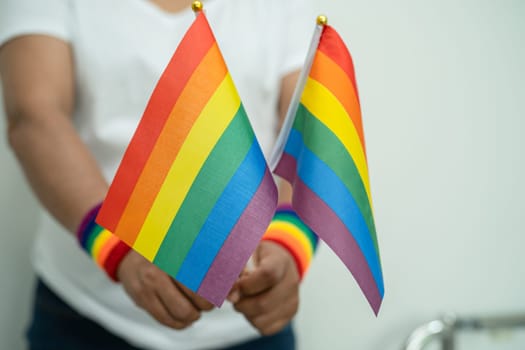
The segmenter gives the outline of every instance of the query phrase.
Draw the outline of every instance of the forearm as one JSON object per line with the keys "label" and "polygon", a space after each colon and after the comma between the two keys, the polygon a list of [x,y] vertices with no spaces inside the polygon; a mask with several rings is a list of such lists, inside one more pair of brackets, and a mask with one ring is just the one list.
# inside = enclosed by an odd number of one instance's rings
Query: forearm
{"label": "forearm", "polygon": [[64,226],[71,232],[75,232],[84,215],[96,204],[103,199],[107,189],[107,185],[95,161],[75,131],[69,116],[57,111],[37,110],[33,112],[29,111],[14,111],[8,111],[10,124],[8,133],[9,142],[17,157],[34,192],[44,207]]}
{"label": "forearm", "polygon": [[43,35],[28,35],[15,38],[0,48],[0,75],[3,89],[5,113],[7,118],[9,142],[17,157],[33,190],[43,205],[58,221],[70,231],[75,232],[83,217],[90,208],[103,199],[107,186],[94,160],[76,132],[71,121],[75,103],[75,84],[72,49],[67,43],[59,39]]}

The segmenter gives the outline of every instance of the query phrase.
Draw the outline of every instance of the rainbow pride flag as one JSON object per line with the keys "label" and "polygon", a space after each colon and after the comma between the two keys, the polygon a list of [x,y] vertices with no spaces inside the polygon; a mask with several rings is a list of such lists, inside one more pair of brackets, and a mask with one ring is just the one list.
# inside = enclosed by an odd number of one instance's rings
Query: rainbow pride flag
{"label": "rainbow pride flag", "polygon": [[155,87],[138,127],[126,151],[97,218],[97,223],[111,231],[128,245],[171,276],[216,305],[220,306],[260,240],[270,222],[275,211],[277,199],[276,187],[216,41],[204,13],[198,12],[195,21],[188,30]]}
{"label": "rainbow pride flag", "polygon": [[289,113],[272,159],[274,172],[293,184],[293,206],[300,218],[330,246],[352,273],[376,314],[379,310],[384,294],[383,277],[373,215],[360,105],[351,55],[337,32],[329,25],[318,25],[306,65],[290,107]]}

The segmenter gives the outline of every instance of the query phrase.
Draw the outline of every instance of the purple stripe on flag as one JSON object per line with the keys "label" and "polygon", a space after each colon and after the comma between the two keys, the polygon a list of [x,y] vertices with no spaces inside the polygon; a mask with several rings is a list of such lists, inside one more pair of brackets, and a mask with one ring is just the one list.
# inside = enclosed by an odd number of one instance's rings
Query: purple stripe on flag
{"label": "purple stripe on flag", "polygon": [[294,184],[294,188],[293,207],[299,216],[322,240],[326,242],[337,255],[341,258],[343,262],[352,273],[357,282],[375,313],[377,315],[382,302],[381,296],[369,266],[363,254],[353,236],[346,226],[332,210],[300,179],[296,177],[296,162],[295,158],[284,152],[276,168],[275,173]]}
{"label": "purple stripe on flag", "polygon": [[283,152],[279,161],[274,171],[274,173],[280,176],[285,179],[292,185],[295,179],[296,175],[296,159],[288,153]]}
{"label": "purple stripe on flag", "polygon": [[375,313],[377,316],[382,300],[379,291],[368,264],[363,254],[352,235],[347,228],[335,213],[313,192],[298,178],[295,184],[293,203],[297,213],[309,227],[320,236],[342,260],[347,267],[351,272],[362,290]]}
{"label": "purple stripe on flag", "polygon": [[197,293],[205,298],[217,306],[221,305],[229,293],[229,289],[234,283],[242,271],[248,260],[260,241],[270,222],[274,215],[277,204],[277,190],[271,174],[267,169],[260,185],[252,199],[239,219],[221,248],[209,269],[198,290]]}

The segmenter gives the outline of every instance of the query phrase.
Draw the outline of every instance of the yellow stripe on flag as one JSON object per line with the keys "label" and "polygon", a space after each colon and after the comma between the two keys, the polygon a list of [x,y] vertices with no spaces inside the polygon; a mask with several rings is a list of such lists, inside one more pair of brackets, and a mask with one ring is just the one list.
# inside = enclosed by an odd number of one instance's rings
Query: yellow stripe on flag
{"label": "yellow stripe on flag", "polygon": [[321,51],[317,51],[314,63],[310,72],[310,77],[326,87],[338,100],[342,104],[349,115],[359,135],[361,143],[364,145],[364,139],[362,123],[362,119],[359,100],[352,82],[344,70],[334,61],[331,58]]}
{"label": "yellow stripe on flag", "polygon": [[362,179],[368,197],[369,203],[372,203],[371,199],[367,165],[365,154],[357,131],[351,119],[341,103],[327,88],[315,80],[308,78],[301,99],[301,103],[330,130],[335,134],[351,156]]}
{"label": "yellow stripe on flag", "polygon": [[150,261],[153,261],[162,241],[200,170],[215,145],[235,115],[240,106],[240,99],[236,91],[229,72],[204,108],[194,124],[169,171],[159,192],[146,218],[133,247],[137,251]]}

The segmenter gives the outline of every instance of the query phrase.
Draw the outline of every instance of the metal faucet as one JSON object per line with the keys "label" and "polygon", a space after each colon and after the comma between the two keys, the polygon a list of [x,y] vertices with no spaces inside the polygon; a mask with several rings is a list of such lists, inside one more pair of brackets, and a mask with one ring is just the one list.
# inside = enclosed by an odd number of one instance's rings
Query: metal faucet
{"label": "metal faucet", "polygon": [[456,332],[464,330],[474,330],[479,331],[488,330],[513,329],[511,328],[525,327],[525,313],[517,314],[505,314],[489,316],[471,317],[462,318],[452,314],[447,314],[442,317],[424,324],[415,329],[406,340],[402,350],[422,350],[430,343],[437,340],[441,343],[441,350],[454,350],[454,336]]}

